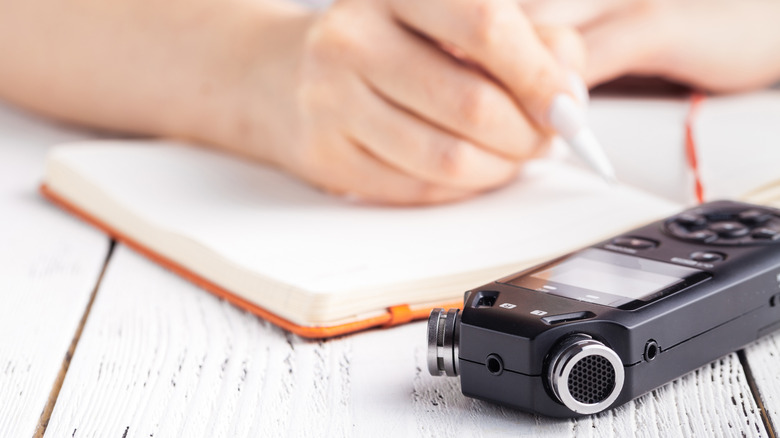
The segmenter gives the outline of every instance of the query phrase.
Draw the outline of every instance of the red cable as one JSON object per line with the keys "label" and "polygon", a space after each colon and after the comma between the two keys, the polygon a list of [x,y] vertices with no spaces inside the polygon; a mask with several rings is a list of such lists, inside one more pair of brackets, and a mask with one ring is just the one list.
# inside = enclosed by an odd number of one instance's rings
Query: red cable
{"label": "red cable", "polygon": [[695,186],[694,188],[697,201],[700,203],[704,203],[704,191],[698,165],[696,142],[695,142],[693,125],[698,114],[699,109],[705,97],[702,93],[694,93],[691,97],[690,105],[685,124],[685,148],[688,165],[693,173]]}

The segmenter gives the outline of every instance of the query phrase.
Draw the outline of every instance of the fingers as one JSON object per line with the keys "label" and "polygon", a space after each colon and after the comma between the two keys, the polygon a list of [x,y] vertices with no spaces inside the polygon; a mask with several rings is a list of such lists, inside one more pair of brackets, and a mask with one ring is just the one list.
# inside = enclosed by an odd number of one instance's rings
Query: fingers
{"label": "fingers", "polygon": [[[326,188],[330,192],[363,202],[399,205],[419,205],[451,202],[473,196],[476,192],[440,186],[412,177],[384,163],[365,150],[361,144],[343,138],[332,141],[329,146],[340,149],[338,162],[329,167],[326,174],[320,174],[315,183]],[[311,174],[307,174],[306,178],[311,180]]]}
{"label": "fingers", "polygon": [[[627,73],[638,74],[656,74],[661,62],[657,58],[661,48],[669,39],[669,28],[662,26],[663,12],[665,0],[526,0],[521,3],[523,10],[536,25],[540,36],[544,39],[545,29],[549,27],[572,26],[581,30],[588,56],[587,69],[584,75],[588,84],[592,86],[614,79]],[[571,53],[576,54],[580,49],[574,48]]]}
{"label": "fingers", "polygon": [[517,103],[541,126],[548,126],[547,111],[554,97],[561,92],[567,92],[565,73],[542,43],[534,29],[521,11],[516,0],[488,0],[476,2],[472,0],[429,0],[425,1],[389,0],[393,14],[404,24],[437,41],[457,47],[470,60],[478,64],[509,91]]}
{"label": "fingers", "polygon": [[451,202],[475,195],[474,191],[440,186],[411,176],[385,163],[368,151],[358,142],[334,130],[332,124],[322,123],[311,132],[318,140],[310,143],[306,150],[298,151],[297,160],[288,160],[282,163],[291,172],[328,192],[364,202],[399,205],[418,205]]}
{"label": "fingers", "polygon": [[[325,72],[300,90],[298,96],[304,109],[304,127],[300,143],[292,145],[278,162],[288,170],[306,180],[331,192],[356,198],[362,201],[403,205],[415,205],[448,202],[473,196],[478,190],[448,187],[434,183],[427,179],[417,177],[381,159],[369,148],[358,140],[352,131],[356,120],[371,126],[387,114],[372,112],[371,117],[363,118],[359,115],[373,108],[371,101],[378,98],[366,92],[362,83],[353,75],[338,68]],[[390,132],[383,146],[392,147],[400,140],[396,132]]]}
{"label": "fingers", "polygon": [[[377,3],[343,2],[323,17],[307,39],[307,56],[301,70],[306,86],[298,93],[304,115],[302,147],[293,147],[280,163],[295,163],[288,167],[306,179],[337,193],[346,193],[369,201],[399,204],[416,204],[456,200],[502,185],[514,178],[522,161],[539,153],[549,142],[551,132],[544,128],[548,106],[554,97],[563,92],[570,93],[567,71],[583,69],[584,47],[575,31],[552,27],[536,29],[528,23],[514,0],[430,0],[426,3],[407,0],[385,0],[400,5],[390,16],[375,8]],[[352,26],[354,15],[365,18],[360,26]],[[384,42],[378,51],[377,42]]]}
{"label": "fingers", "polygon": [[[463,138],[463,142],[472,142],[474,147],[482,148],[496,155],[517,160],[526,159],[535,152],[544,141],[544,135],[537,131],[533,124],[507,92],[483,73],[454,59],[429,41],[388,22],[387,38],[392,38],[395,44],[389,44],[365,58],[360,67],[362,75],[376,92],[395,105],[404,109],[419,119],[414,125],[422,126],[424,120],[434,126],[427,130],[436,131],[441,130]],[[409,115],[395,116],[394,124],[413,125]],[[564,51],[566,44],[561,34],[555,34],[554,40]],[[445,142],[425,138],[425,143],[435,142],[441,147]],[[385,108],[381,113],[398,113]],[[383,138],[396,137],[400,132]],[[498,156],[491,159],[500,161]]]}
{"label": "fingers", "polygon": [[504,184],[515,176],[519,166],[518,162],[503,158],[484,149],[467,140],[440,129],[391,104],[365,87],[360,100],[363,104],[361,113],[351,118],[348,123],[350,131],[358,142],[381,160],[402,171],[419,179],[443,186],[452,187],[474,191],[481,191]]}
{"label": "fingers", "polygon": [[542,42],[553,55],[560,66],[567,70],[582,75],[585,70],[587,54],[585,43],[582,37],[577,31],[570,27],[564,26],[540,26],[536,25],[536,32]]}
{"label": "fingers", "polygon": [[532,22],[537,25],[552,26],[562,26],[581,27],[600,18],[613,11],[625,6],[635,0],[528,0],[521,2],[522,9]]}

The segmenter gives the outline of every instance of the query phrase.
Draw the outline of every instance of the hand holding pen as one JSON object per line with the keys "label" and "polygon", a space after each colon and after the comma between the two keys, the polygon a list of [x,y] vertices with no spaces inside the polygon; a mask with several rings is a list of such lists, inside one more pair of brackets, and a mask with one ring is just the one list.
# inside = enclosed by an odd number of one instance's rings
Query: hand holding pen
{"label": "hand holding pen", "polygon": [[344,0],[336,3],[314,21],[304,45],[299,91],[304,136],[277,156],[279,164],[327,189],[369,201],[410,204],[452,201],[501,186],[514,178],[524,162],[540,153],[557,132],[606,178],[613,179],[610,166],[585,123],[583,102],[577,102],[576,94],[588,94],[583,85],[571,81],[583,67],[584,55],[577,34],[564,28],[535,28],[525,17],[515,0],[371,0]]}
{"label": "hand holding pen", "polygon": [[370,202],[398,204],[425,204],[463,199],[498,187],[513,180],[525,162],[543,152],[557,131],[608,178],[610,171],[585,123],[582,104],[584,87],[572,85],[571,79],[584,73],[584,47],[579,33],[567,27],[537,27],[528,20],[516,0],[338,0],[323,11],[314,11],[285,0],[243,1],[192,0],[164,2],[117,0],[108,3],[32,0],[17,3],[0,17],[0,28],[8,38],[0,39],[0,96],[32,110],[111,131],[189,139],[274,164],[324,190]]}

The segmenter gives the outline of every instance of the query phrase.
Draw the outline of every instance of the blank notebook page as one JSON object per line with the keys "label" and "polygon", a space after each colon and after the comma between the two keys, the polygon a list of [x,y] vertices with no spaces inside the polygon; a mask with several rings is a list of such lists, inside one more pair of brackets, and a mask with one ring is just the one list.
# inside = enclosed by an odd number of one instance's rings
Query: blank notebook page
{"label": "blank notebook page", "polygon": [[[279,171],[200,148],[160,142],[136,141],[104,141],[60,146],[50,156],[46,183],[57,193],[147,247],[179,263],[223,287],[295,322],[308,323],[349,318],[373,307],[447,299],[454,301],[476,283],[447,284],[447,278],[466,278],[464,274],[510,269],[576,248],[678,210],[681,206],[624,186],[611,187],[589,172],[552,159],[532,161],[513,185],[460,203],[428,207],[404,208],[361,205],[324,194]],[[476,276],[470,280],[484,282],[493,279]]]}

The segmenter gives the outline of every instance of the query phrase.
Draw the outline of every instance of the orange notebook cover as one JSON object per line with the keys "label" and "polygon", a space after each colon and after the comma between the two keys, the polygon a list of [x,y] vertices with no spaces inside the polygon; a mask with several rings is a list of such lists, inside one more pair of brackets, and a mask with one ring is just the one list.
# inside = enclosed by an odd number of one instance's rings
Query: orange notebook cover
{"label": "orange notebook cover", "polygon": [[444,303],[438,306],[420,308],[412,310],[409,305],[404,304],[388,307],[386,313],[375,317],[333,326],[306,326],[298,325],[240,297],[232,293],[172,260],[159,254],[139,243],[131,237],[119,231],[71,203],[65,198],[49,188],[46,184],[41,184],[40,191],[46,198],[63,209],[105,232],[112,238],[128,246],[158,264],[211,293],[278,326],[303,337],[310,338],[328,338],[377,327],[389,327],[409,322],[414,320],[427,318],[434,307],[442,307],[447,308],[462,307],[462,302]]}

